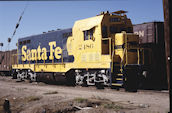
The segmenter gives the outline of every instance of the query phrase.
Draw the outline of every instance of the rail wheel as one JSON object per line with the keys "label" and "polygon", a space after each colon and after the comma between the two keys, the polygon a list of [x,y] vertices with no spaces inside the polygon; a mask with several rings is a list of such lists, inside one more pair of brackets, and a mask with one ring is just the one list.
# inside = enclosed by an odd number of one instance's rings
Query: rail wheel
{"label": "rail wheel", "polygon": [[96,82],[95,85],[97,89],[104,89],[104,84],[100,82]]}
{"label": "rail wheel", "polygon": [[20,70],[17,70],[17,81],[23,81],[24,79],[24,71]]}
{"label": "rail wheel", "polygon": [[88,87],[87,81],[87,77],[84,77],[83,82],[84,83],[80,86],[84,87]]}
{"label": "rail wheel", "polygon": [[75,86],[76,84],[75,72],[72,70],[70,71],[65,74],[66,76],[67,85],[70,86]]}

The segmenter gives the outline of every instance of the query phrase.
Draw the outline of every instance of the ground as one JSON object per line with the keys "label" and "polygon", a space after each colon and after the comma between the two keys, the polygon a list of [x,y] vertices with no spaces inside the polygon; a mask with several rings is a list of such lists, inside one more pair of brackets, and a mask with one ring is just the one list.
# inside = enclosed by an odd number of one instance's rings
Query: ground
{"label": "ground", "polygon": [[99,90],[94,87],[85,87],[75,86],[75,87],[59,85],[50,85],[42,83],[38,83],[36,82],[30,83],[27,81],[22,82],[18,82],[10,77],[4,77],[0,76],[0,113],[4,113],[3,108],[3,104],[6,97],[10,102],[10,108],[13,113],[168,113],[169,109],[169,91],[162,91],[142,90],[138,90],[138,92],[126,92],[122,89],[118,91],[107,87],[104,89]]}

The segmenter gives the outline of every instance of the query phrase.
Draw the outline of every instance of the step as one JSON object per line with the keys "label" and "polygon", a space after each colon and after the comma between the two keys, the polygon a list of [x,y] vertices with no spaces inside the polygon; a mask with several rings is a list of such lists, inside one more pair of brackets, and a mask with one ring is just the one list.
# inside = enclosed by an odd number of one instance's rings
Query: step
{"label": "step", "polygon": [[123,74],[121,73],[115,75],[119,76],[123,76]]}
{"label": "step", "polygon": [[122,78],[116,78],[116,80],[122,81],[124,79]]}
{"label": "step", "polygon": [[116,81],[115,83],[119,84],[123,84],[123,81]]}
{"label": "step", "polygon": [[122,84],[116,83],[112,83],[112,86],[122,86]]}

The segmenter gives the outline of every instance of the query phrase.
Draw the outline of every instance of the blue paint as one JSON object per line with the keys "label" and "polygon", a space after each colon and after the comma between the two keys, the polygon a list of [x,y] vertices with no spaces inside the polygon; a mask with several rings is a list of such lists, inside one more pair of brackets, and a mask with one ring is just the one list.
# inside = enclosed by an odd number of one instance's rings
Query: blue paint
{"label": "blue paint", "polygon": [[[22,46],[26,45],[27,46],[27,50],[30,49],[30,50],[33,49],[37,49],[40,44],[40,48],[41,48],[45,47],[47,50],[48,51],[50,50],[49,42],[56,41],[56,47],[61,47],[62,50],[63,48],[63,62],[72,62],[74,61],[74,57],[73,56],[69,56],[67,50],[66,45],[68,37],[69,36],[64,34],[70,34],[72,33],[72,29],[70,28],[68,29],[53,31],[41,34],[30,36],[22,38],[21,37],[18,41],[19,46],[18,47],[18,51],[20,55],[18,61],[19,59],[19,64],[23,63],[22,62],[21,59],[22,55],[21,57],[21,52]],[[49,60],[49,57],[50,53],[51,52],[47,52],[47,55],[48,59],[44,62],[47,63],[51,63],[52,61],[53,60]],[[54,61],[55,63],[60,62],[62,62],[62,59],[54,59]],[[37,61],[37,63],[43,63],[43,60],[39,60],[41,61]],[[23,43],[24,41],[27,42],[29,39],[30,41],[30,43]],[[31,64],[32,63],[36,63],[36,61],[30,61]],[[29,63],[28,61],[23,62],[26,64]],[[54,56],[54,53],[53,54]]]}

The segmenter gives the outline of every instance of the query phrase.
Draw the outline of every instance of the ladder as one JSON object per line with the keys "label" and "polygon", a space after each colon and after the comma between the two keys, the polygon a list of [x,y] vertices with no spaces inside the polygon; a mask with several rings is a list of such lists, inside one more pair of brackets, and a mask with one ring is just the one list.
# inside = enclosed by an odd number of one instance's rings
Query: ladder
{"label": "ladder", "polygon": [[111,86],[113,88],[119,88],[123,87],[125,80],[124,82],[125,79],[123,71],[120,66],[114,66],[114,70],[115,69],[113,74],[112,75],[112,79],[111,83],[112,81]]}

